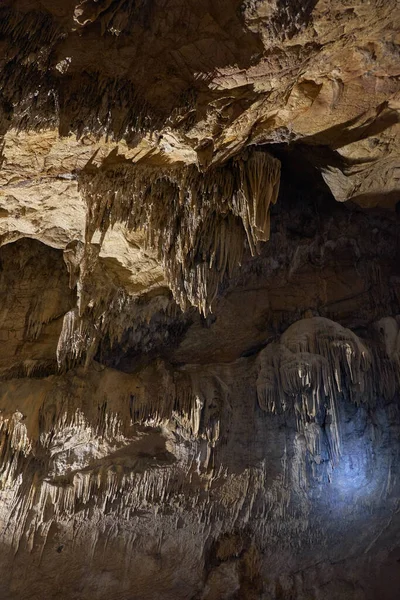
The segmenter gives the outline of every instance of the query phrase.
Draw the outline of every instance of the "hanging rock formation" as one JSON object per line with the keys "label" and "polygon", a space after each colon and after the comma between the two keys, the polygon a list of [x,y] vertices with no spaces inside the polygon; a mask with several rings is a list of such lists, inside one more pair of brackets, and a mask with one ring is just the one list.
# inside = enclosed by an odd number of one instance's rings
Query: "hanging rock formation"
{"label": "hanging rock formation", "polygon": [[400,12],[396,0],[360,2],[329,0],[3,0],[0,9],[0,600],[397,600],[400,595],[400,329],[399,36]]}

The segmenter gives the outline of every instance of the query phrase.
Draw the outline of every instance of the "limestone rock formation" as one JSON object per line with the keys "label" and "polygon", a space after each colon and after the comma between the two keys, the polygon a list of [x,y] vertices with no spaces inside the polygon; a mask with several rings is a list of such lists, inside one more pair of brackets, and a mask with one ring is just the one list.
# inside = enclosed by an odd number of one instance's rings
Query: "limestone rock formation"
{"label": "limestone rock formation", "polygon": [[2,0],[0,16],[0,600],[397,600],[400,596],[400,285],[399,6],[392,0]]}

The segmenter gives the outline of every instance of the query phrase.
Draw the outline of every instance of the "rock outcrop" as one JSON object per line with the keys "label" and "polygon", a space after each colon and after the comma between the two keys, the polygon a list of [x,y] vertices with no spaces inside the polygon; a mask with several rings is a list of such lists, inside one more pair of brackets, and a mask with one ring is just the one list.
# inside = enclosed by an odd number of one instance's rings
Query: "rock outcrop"
{"label": "rock outcrop", "polygon": [[221,600],[397,600],[400,593],[400,363],[399,106],[399,10],[396,1],[295,0],[4,0],[0,8],[0,525],[0,598],[6,600],[111,600]]}

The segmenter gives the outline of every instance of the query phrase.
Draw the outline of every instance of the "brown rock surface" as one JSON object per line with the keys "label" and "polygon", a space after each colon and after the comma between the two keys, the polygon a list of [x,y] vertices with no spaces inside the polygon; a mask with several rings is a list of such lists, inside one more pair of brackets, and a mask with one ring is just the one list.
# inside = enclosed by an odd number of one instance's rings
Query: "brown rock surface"
{"label": "brown rock surface", "polygon": [[220,600],[397,600],[400,596],[400,426],[399,97],[399,8],[396,0],[244,0],[3,0],[0,13],[0,600]]}

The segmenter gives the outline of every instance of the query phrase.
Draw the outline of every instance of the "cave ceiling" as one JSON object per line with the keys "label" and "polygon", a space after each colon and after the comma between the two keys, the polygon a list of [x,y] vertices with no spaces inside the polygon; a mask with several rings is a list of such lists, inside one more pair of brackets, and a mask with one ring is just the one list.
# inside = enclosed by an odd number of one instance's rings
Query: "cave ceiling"
{"label": "cave ceiling", "polygon": [[400,8],[393,0],[2,0],[0,12],[0,600],[397,600],[400,596],[400,82]]}

